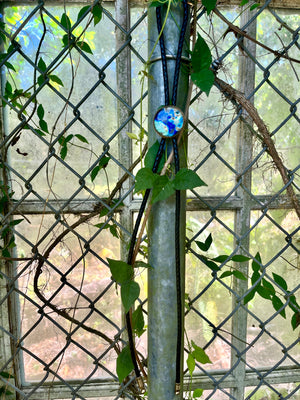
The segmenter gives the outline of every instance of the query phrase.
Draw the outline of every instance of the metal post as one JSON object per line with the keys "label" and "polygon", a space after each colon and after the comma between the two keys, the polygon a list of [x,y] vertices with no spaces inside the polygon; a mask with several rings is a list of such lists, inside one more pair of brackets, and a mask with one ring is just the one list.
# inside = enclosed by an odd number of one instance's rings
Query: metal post
{"label": "metal post", "polygon": [[[241,308],[232,317],[232,346],[237,349],[237,353],[232,352],[231,364],[234,366],[239,358],[239,363],[233,371],[236,382],[236,387],[232,389],[231,393],[236,400],[244,400],[245,365],[241,356],[246,347],[247,337],[247,311]],[[237,143],[237,170],[241,173],[251,164],[252,154],[252,134],[249,130],[249,126],[252,126],[252,122],[245,112],[243,115],[245,122],[240,121],[238,126]],[[255,85],[255,63],[247,56],[241,53],[239,63],[239,89],[247,97],[253,92]],[[236,212],[235,219],[235,230],[238,236],[242,237],[250,228],[251,200],[243,188],[239,187],[237,194],[242,200],[242,208]],[[233,289],[238,295],[242,295],[248,289],[248,282],[236,279],[233,280]],[[243,176],[243,186],[251,191],[251,170],[248,170]],[[244,26],[250,19],[253,14],[248,8],[242,13],[241,20],[241,26]],[[249,251],[249,234],[238,243],[245,251]],[[256,36],[256,19],[247,29],[247,33],[255,38]],[[251,53],[255,56],[256,44],[245,40],[244,44]],[[239,270],[248,276],[248,262],[238,265]],[[236,298],[233,296],[233,307],[236,307]],[[253,97],[249,100],[254,102]]]}
{"label": "metal post", "polygon": [[[153,269],[149,270],[148,295],[149,312],[148,327],[148,392],[149,400],[171,400],[175,399],[176,346],[177,318],[175,260],[175,195],[165,201],[159,202],[153,206],[149,221],[149,262]],[[149,143],[150,147],[158,138],[153,127],[153,117],[160,105],[164,105],[164,88],[159,46],[157,46],[153,53],[149,71],[149,104],[148,108],[149,126]],[[183,19],[182,14],[182,5],[172,6],[164,32],[165,47],[168,56],[176,56],[181,24]],[[188,89],[188,72],[182,68],[179,81],[177,105],[184,111],[186,105]],[[184,297],[184,267],[185,221],[185,196],[182,191],[181,206],[181,258],[182,294]],[[152,52],[154,44],[158,36],[155,9],[149,8],[148,20],[149,54]],[[170,92],[172,88],[175,60],[168,58],[168,69]],[[188,45],[185,44],[182,56],[188,57]],[[186,154],[181,150],[181,162],[184,166]],[[186,43],[190,42],[187,29]],[[165,17],[166,8],[162,14],[162,21]],[[178,397],[183,398],[181,393]]]}

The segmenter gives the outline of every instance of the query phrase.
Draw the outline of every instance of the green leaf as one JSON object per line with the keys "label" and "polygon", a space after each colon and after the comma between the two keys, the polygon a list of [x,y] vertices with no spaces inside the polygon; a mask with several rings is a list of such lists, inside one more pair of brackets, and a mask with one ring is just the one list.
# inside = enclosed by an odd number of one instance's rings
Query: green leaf
{"label": "green leaf", "polygon": [[11,374],[5,371],[2,371],[1,373],[0,371],[0,375],[5,378],[8,379],[13,378],[15,377]]}
{"label": "green leaf", "polygon": [[246,262],[250,260],[250,258],[243,255],[236,255],[232,256],[231,260],[235,262]]}
{"label": "green leaf", "polygon": [[253,299],[255,295],[257,290],[256,287],[250,291],[244,298],[244,305],[246,304]]}
{"label": "green leaf", "polygon": [[63,13],[61,19],[61,24],[65,29],[69,31],[71,28],[71,22],[69,18],[66,13]]}
{"label": "green leaf", "polygon": [[16,247],[15,239],[14,236],[12,236],[7,246],[8,249],[12,249],[12,248]]}
{"label": "green leaf", "polygon": [[62,38],[63,47],[68,47],[71,41],[71,37],[67,34],[65,34]]}
{"label": "green leaf", "polygon": [[[260,271],[262,262],[259,252],[256,253],[258,254],[256,254],[252,263],[252,269],[255,273],[256,272]],[[258,264],[259,263],[261,264]]]}
{"label": "green leaf", "polygon": [[22,219],[18,219],[10,221],[9,226],[15,226],[19,224],[24,220]]}
{"label": "green leaf", "polygon": [[7,386],[4,386],[0,387],[0,395],[5,394],[7,396],[13,395],[13,392],[12,392],[5,387]]}
{"label": "green leaf", "polygon": [[287,291],[288,287],[286,282],[284,278],[281,276],[274,273],[272,273],[274,281],[285,291]]}
{"label": "green leaf", "polygon": [[135,335],[136,333],[139,338],[145,331],[144,326],[144,318],[142,309],[141,305],[133,312],[132,317],[132,325]]}
{"label": "green leaf", "polygon": [[42,105],[43,104],[40,104],[37,109],[37,114],[40,120],[43,120],[45,112],[44,113],[44,109]]}
{"label": "green leaf", "polygon": [[104,230],[102,229],[107,229],[109,228],[109,224],[108,224],[104,222],[104,223],[95,224],[94,226],[98,228]]}
{"label": "green leaf", "polygon": [[82,41],[78,41],[77,44],[78,47],[83,51],[90,54],[94,54],[93,53],[90,47],[87,42]]}
{"label": "green leaf", "polygon": [[193,398],[196,399],[202,396],[203,392],[203,389],[198,388],[194,390],[193,394]]}
{"label": "green leaf", "polygon": [[121,298],[126,314],[134,304],[134,303],[137,299],[140,293],[140,288],[137,282],[130,280],[132,281],[127,281],[121,284]]}
{"label": "green leaf", "polygon": [[91,181],[93,182],[98,174],[100,170],[99,166],[97,166],[92,170],[91,175]]}
{"label": "green leaf", "polygon": [[100,212],[99,218],[100,216],[100,218],[107,215],[109,213],[109,209],[108,209],[104,207],[103,207]]}
{"label": "green leaf", "polygon": [[89,144],[88,140],[83,136],[79,134],[75,134],[75,137],[81,141],[81,142]]}
{"label": "green leaf", "polygon": [[212,58],[210,50],[206,42],[201,36],[199,33],[191,56],[191,61],[192,69],[194,73],[198,73],[203,70],[209,70],[210,66],[212,62]]}
{"label": "green leaf", "polygon": [[291,319],[291,324],[294,331],[300,324],[300,313],[299,311],[294,313]]}
{"label": "green leaf", "polygon": [[220,263],[224,263],[225,261],[229,261],[231,260],[230,256],[226,255],[219,255],[219,256],[212,259],[214,261]]}
{"label": "green leaf", "polygon": [[39,125],[42,130],[43,131],[47,133],[49,133],[48,128],[47,122],[44,120],[40,119],[39,121]]}
{"label": "green leaf", "polygon": [[11,255],[8,249],[3,249],[2,252],[2,256],[8,258],[6,257],[11,257]]}
{"label": "green leaf", "polygon": [[172,182],[174,189],[179,190],[183,190],[192,189],[196,187],[204,186],[208,186],[200,179],[196,172],[186,168],[183,168],[179,170],[175,176],[174,180]]}
{"label": "green leaf", "polygon": [[290,295],[289,300],[289,306],[293,311],[297,313],[298,312],[300,308],[296,300],[296,297],[294,295]]}
{"label": "green leaf", "polygon": [[105,156],[101,158],[98,165],[99,165],[99,169],[105,168],[108,164],[109,160],[110,162],[111,157],[109,156]]}
{"label": "green leaf", "polygon": [[202,3],[205,8],[206,8],[207,12],[208,16],[209,15],[211,11],[215,8],[217,1],[218,0],[202,0]]}
{"label": "green leaf", "polygon": [[195,360],[191,353],[189,353],[188,356],[187,361],[187,365],[190,375],[192,376],[193,373],[195,368]]}
{"label": "green leaf", "polygon": [[108,226],[111,234],[112,234],[113,237],[118,238],[119,238],[118,229],[117,231],[117,226],[114,224],[109,224]]}
{"label": "green leaf", "polygon": [[155,1],[151,1],[148,6],[149,7],[159,7],[163,4],[168,2],[168,0],[153,0]]}
{"label": "green leaf", "polygon": [[212,243],[212,236],[210,233],[209,236],[206,238],[205,242],[195,241],[195,242],[200,249],[201,250],[206,252],[207,251],[208,251]]}
{"label": "green leaf", "polygon": [[233,270],[233,275],[238,279],[242,280],[246,280],[247,282],[248,278],[240,271],[235,270],[234,272]]}
{"label": "green leaf", "polygon": [[226,277],[232,276],[232,275],[236,277],[238,279],[243,280],[247,280],[247,278],[242,272],[235,270],[233,271],[225,271],[220,277],[220,279],[222,279]]}
{"label": "green leaf", "polygon": [[69,134],[66,138],[62,137],[63,143],[64,144],[66,145],[74,136],[73,134]]}
{"label": "green leaf", "polygon": [[137,140],[138,142],[139,138],[138,135],[134,133],[130,132],[126,132],[127,136],[131,139],[133,140]]}
{"label": "green leaf", "polygon": [[[259,280],[261,276],[259,272],[258,271],[254,271],[251,277],[251,282],[253,286],[258,280]],[[256,287],[260,286],[261,282],[260,281]]]}
{"label": "green leaf", "polygon": [[137,193],[147,189],[151,189],[152,188],[157,177],[157,175],[153,173],[151,169],[146,167],[141,169],[137,172],[135,179],[135,193]]}
{"label": "green leaf", "polygon": [[[272,304],[275,310],[277,311],[284,306],[284,304],[281,300],[280,298],[275,295],[272,298]],[[280,315],[284,318],[286,318],[285,308],[280,311]]]}
{"label": "green leaf", "polygon": [[49,75],[49,79],[54,82],[61,86],[65,86],[64,85],[62,81],[58,76],[54,75]]}
{"label": "green leaf", "polygon": [[108,258],[107,260],[109,264],[109,267],[111,271],[113,279],[120,284],[122,284],[129,281],[133,278],[133,270],[132,266],[131,266],[126,263],[122,261],[110,259]]}
{"label": "green leaf", "polygon": [[254,4],[250,7],[250,11],[252,11],[258,7],[260,6],[258,5],[260,4],[256,3]]}
{"label": "green leaf", "polygon": [[220,267],[212,261],[208,260],[206,257],[202,256],[200,258],[203,263],[209,267],[212,271],[220,271]]}
{"label": "green leaf", "polygon": [[173,186],[172,181],[170,181],[166,175],[162,175],[164,176],[157,176],[155,180],[152,194],[151,203],[153,204],[159,201],[162,201],[168,199],[175,191]]}
{"label": "green leaf", "polygon": [[14,67],[10,62],[6,61],[4,64],[7,68],[13,70],[15,73],[16,71]]}
{"label": "green leaf", "polygon": [[60,151],[60,155],[63,161],[65,159],[67,154],[68,150],[66,145],[62,146]]}
{"label": "green leaf", "polygon": [[212,363],[208,356],[202,348],[198,346],[192,341],[191,340],[192,347],[193,345],[194,350],[192,353],[193,357],[199,362],[203,364],[210,363]]}
{"label": "green leaf", "polygon": [[249,2],[249,0],[242,0],[240,4],[239,5],[239,6],[243,6]]}
{"label": "green leaf", "polygon": [[134,265],[134,268],[138,268],[151,269],[153,268],[151,265],[142,261],[136,261]]}
{"label": "green leaf", "polygon": [[84,6],[79,12],[77,17],[77,21],[79,21],[83,16],[90,8],[89,4],[88,6]]}
{"label": "green leaf", "polygon": [[257,289],[257,293],[262,297],[266,299],[271,300],[271,295],[269,291],[269,290],[262,286],[258,286]]}
{"label": "green leaf", "polygon": [[101,5],[102,4],[96,4],[91,10],[93,15],[94,21],[94,26],[95,26],[101,21],[102,17],[102,13],[103,9]]}
{"label": "green leaf", "polygon": [[222,279],[227,277],[232,276],[234,271],[226,271],[222,273],[219,278]]}
{"label": "green leaf", "polygon": [[271,295],[274,295],[275,294],[275,290],[272,284],[265,279],[263,277],[262,282],[262,284],[264,288],[268,290]]}
{"label": "green leaf", "polygon": [[42,75],[41,75],[37,78],[37,82],[40,87],[46,80],[46,77],[45,77]]}
{"label": "green leaf", "polygon": [[211,70],[207,69],[200,70],[202,71],[192,73],[191,76],[192,81],[208,96],[212,87],[214,83],[215,78],[214,74]]}
{"label": "green leaf", "polygon": [[[147,168],[152,170],[156,157],[159,147],[159,142],[157,141],[149,148],[144,160],[145,166]],[[157,171],[157,173],[160,173],[163,167],[164,163],[164,157],[162,157],[159,164]]]}
{"label": "green leaf", "polygon": [[9,81],[7,81],[5,87],[5,93],[8,94],[12,94],[12,92],[13,90],[11,85]]}
{"label": "green leaf", "polygon": [[118,356],[116,366],[116,370],[119,380],[120,383],[130,374],[134,367],[132,362],[130,350],[129,346],[126,346]]}
{"label": "green leaf", "polygon": [[43,72],[45,72],[47,68],[47,67],[42,57],[39,59],[38,66],[38,68]]}

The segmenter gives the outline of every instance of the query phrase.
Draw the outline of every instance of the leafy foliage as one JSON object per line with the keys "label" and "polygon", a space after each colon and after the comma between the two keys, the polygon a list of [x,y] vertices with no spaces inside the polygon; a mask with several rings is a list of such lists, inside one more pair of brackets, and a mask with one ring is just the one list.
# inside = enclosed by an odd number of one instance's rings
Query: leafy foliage
{"label": "leafy foliage", "polygon": [[[110,259],[107,258],[113,279],[121,286],[121,300],[126,313],[130,311],[138,297],[140,293],[140,288],[138,283],[133,280],[134,274],[134,270],[132,266],[122,261]],[[127,345],[119,355],[117,359],[117,373],[120,383],[129,375],[133,368],[129,347]],[[133,332],[140,337],[145,332],[144,325],[144,320],[142,308],[140,305],[132,314],[132,324]],[[142,263],[141,264],[137,264],[137,266],[150,267],[148,264]]]}
{"label": "leafy foliage", "polygon": [[[259,7],[259,3],[255,3],[251,5],[250,8],[251,11],[258,7]],[[249,0],[242,0],[240,4],[240,6],[243,6],[249,3]]]}
{"label": "leafy foliage", "polygon": [[[196,366],[196,362],[203,364],[212,363],[209,357],[203,349],[197,345],[192,340],[190,345],[189,343],[190,351],[187,358],[187,365],[190,376],[193,378],[193,374]],[[201,396],[203,392],[203,390],[199,388],[194,390],[193,394],[193,398],[197,398]]]}
{"label": "leafy foliage", "polygon": [[[7,398],[7,396],[12,396],[14,393],[10,391],[6,385],[1,385],[0,388],[0,396],[6,396],[2,398]],[[0,376],[1,376],[6,379],[8,379],[15,378],[9,372],[3,371],[1,373],[0,371]]]}
{"label": "leafy foliage", "polygon": [[92,182],[94,181],[98,174],[101,170],[106,168],[111,158],[110,156],[103,156],[99,161],[98,165],[92,170],[91,174],[91,178]]}
{"label": "leafy foliage", "polygon": [[202,0],[202,3],[205,8],[206,8],[207,12],[208,16],[209,15],[211,11],[215,8],[217,1],[218,0]]}
{"label": "leafy foliage", "polygon": [[207,44],[200,34],[199,34],[193,50],[191,57],[191,65],[192,69],[191,78],[194,83],[208,96],[213,85],[215,80],[214,73],[211,71],[210,66],[212,62],[212,56],[209,48]]}
{"label": "leafy foliage", "polygon": [[[252,262],[252,274],[250,278],[251,282],[253,288],[244,297],[244,304],[246,304],[254,298],[256,293],[260,295],[263,298],[270,301],[275,311],[279,313],[283,318],[286,318],[286,313],[285,308],[287,304],[293,312],[291,319],[291,324],[294,331],[300,325],[300,308],[296,300],[295,296],[290,293],[287,283],[283,277],[275,273],[272,273],[274,284],[275,282],[276,287],[268,280],[264,277],[261,257],[258,252]],[[280,290],[280,295],[281,295],[289,299],[284,303],[278,295],[276,288]]]}
{"label": "leafy foliage", "polygon": [[113,279],[118,283],[121,285],[129,281],[133,278],[133,270],[132,266],[131,266],[126,263],[122,261],[110,259],[107,259],[109,264],[109,267],[111,271]]}
{"label": "leafy foliage", "polygon": [[140,288],[137,282],[130,280],[132,281],[127,281],[122,283],[121,288],[121,295],[122,303],[124,307],[126,313],[130,310],[139,296],[140,292]]}
{"label": "leafy foliage", "polygon": [[120,383],[130,374],[134,367],[133,364],[131,357],[129,346],[125,346],[119,355],[117,359],[117,363],[116,370],[119,380]]}
{"label": "leafy foliage", "polygon": [[[146,167],[139,170],[136,176],[135,192],[138,193],[143,191],[147,189],[153,189],[152,197],[151,201],[153,204],[159,201],[164,200],[168,198],[178,190],[183,190],[192,189],[196,187],[202,186],[206,186],[206,185],[197,174],[193,171],[186,168],[182,168],[175,176],[172,180],[165,175],[160,175],[153,173],[151,169]],[[147,164],[148,166],[148,159]]]}
{"label": "leafy foliage", "polygon": [[[240,262],[246,262],[250,260],[250,258],[243,255],[228,255],[224,254],[216,257],[212,258],[202,255],[199,256],[200,260],[212,270],[212,271],[217,272],[221,270],[221,266],[226,265],[230,261],[242,263]],[[238,279],[247,280],[247,277],[241,272],[237,270],[226,270],[219,276],[219,280],[233,275]],[[213,242],[213,239],[210,233],[204,242],[199,241],[195,241],[196,245],[201,251],[206,252],[209,250]]]}
{"label": "leafy foliage", "polygon": [[[3,242],[0,246],[1,255],[6,258],[9,258],[11,255],[11,251],[16,245],[15,241],[15,237],[13,233],[13,228],[24,220],[22,219],[9,220],[4,223],[3,224],[3,220],[9,205],[14,201],[13,197],[14,193],[7,184],[6,186],[3,181],[0,181],[0,218],[1,238]],[[0,273],[0,279],[2,276]]]}
{"label": "leafy foliage", "polygon": [[[148,150],[144,160],[145,167],[151,169],[152,169],[153,166],[155,161],[156,155],[158,151],[159,147],[159,143],[157,140]],[[159,174],[163,168],[164,162],[164,161],[162,157],[158,166],[157,173]]]}
{"label": "leafy foliage", "polygon": [[136,307],[138,308],[132,313],[132,325],[134,333],[139,337],[146,331],[144,328],[145,323],[142,308],[141,304],[140,306]]}

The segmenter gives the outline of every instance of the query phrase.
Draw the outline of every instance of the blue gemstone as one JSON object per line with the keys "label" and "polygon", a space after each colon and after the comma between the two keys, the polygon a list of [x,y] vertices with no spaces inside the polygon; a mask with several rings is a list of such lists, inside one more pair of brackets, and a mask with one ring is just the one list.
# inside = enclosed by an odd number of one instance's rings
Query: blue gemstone
{"label": "blue gemstone", "polygon": [[178,133],[182,129],[184,122],[184,118],[182,112],[176,107],[169,106],[165,106],[158,111],[155,116],[154,121],[154,126],[156,130],[161,136],[168,137],[172,137]]}

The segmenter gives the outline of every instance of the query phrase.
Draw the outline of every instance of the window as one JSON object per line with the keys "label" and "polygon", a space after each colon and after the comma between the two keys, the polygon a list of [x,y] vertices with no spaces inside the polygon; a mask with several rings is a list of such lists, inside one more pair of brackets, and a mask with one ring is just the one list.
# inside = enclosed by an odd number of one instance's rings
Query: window
{"label": "window", "polygon": [[[2,255],[0,290],[0,379],[0,394],[22,399],[117,399],[122,395],[116,372],[116,355],[126,338],[119,290],[112,280],[107,259],[125,260],[134,222],[141,203],[141,194],[134,194],[134,176],[139,168],[147,137],[148,112],[158,107],[151,91],[161,78],[160,66],[146,71],[145,64],[158,32],[153,18],[142,5],[131,5],[129,14],[126,2],[104,3],[54,1],[49,4],[41,2],[9,2],[2,5],[3,22],[1,26],[2,52],[1,177]],[[280,5],[267,1],[260,7],[246,6],[244,11],[232,2],[224,2],[208,17],[200,4],[197,13],[197,30],[209,45],[213,59],[218,61],[217,80],[208,97],[194,86],[191,97],[187,141],[181,155],[189,167],[198,173],[207,185],[187,192],[186,211],[186,238],[181,238],[186,249],[185,300],[185,325],[188,339],[185,343],[184,378],[186,392],[203,389],[203,398],[224,399],[299,398],[299,233],[299,224],[294,202],[299,202],[299,134],[298,90],[299,70],[299,6],[294,4]],[[203,349],[211,362],[203,364],[197,361],[192,381],[185,363],[194,343]],[[139,298],[147,325],[147,270],[142,270],[135,276],[142,290]],[[275,142],[275,155],[267,146],[258,124],[265,122],[271,142]],[[136,337],[137,350],[147,358],[147,335]],[[148,252],[148,236],[144,235],[139,258],[146,261]],[[274,157],[280,156],[287,182],[283,182]],[[249,257],[248,263],[242,258],[227,262],[224,254]],[[181,80],[187,82],[188,66],[182,63]],[[247,33],[243,41],[234,29],[238,24]],[[128,399],[139,398],[126,389],[122,394]],[[170,59],[174,56],[171,43],[167,42]],[[233,89],[229,93],[223,82],[229,83]],[[255,107],[254,114],[248,113],[252,103]],[[256,37],[256,43],[247,38]]]}

